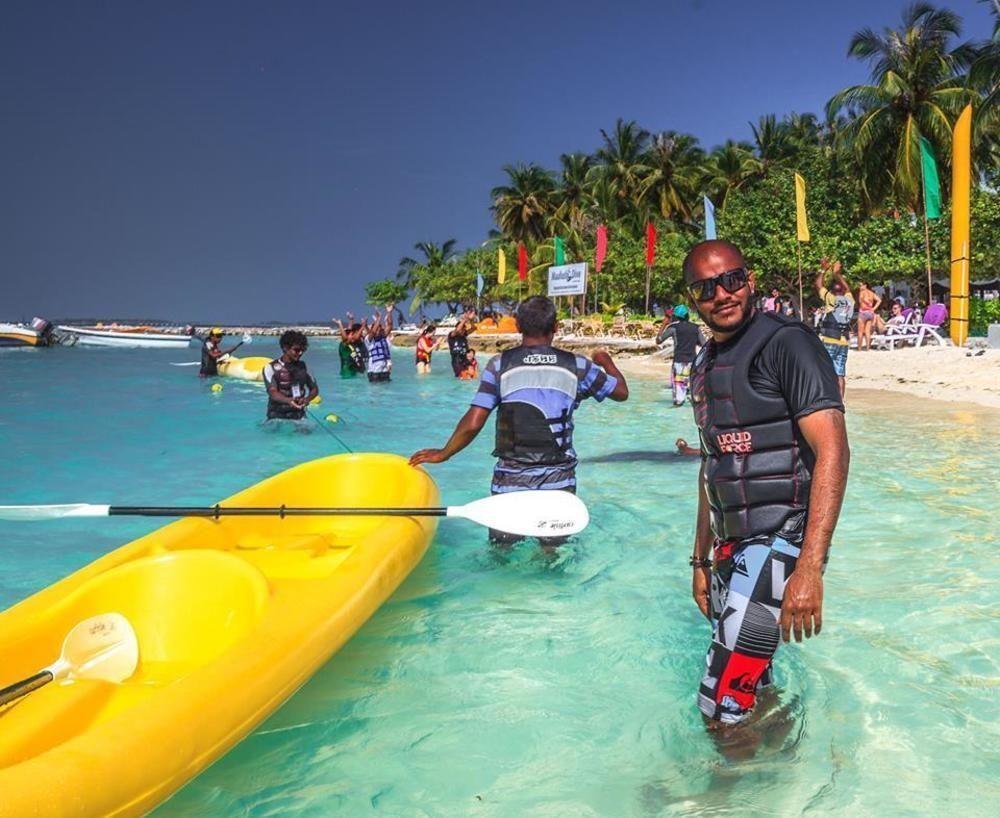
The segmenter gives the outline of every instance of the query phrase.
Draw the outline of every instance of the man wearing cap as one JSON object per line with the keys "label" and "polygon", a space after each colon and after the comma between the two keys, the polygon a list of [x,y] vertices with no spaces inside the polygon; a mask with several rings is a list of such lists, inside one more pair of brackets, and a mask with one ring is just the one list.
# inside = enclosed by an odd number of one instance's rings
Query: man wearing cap
{"label": "man wearing cap", "polygon": [[216,327],[211,330],[207,339],[202,339],[201,362],[199,377],[210,377],[218,375],[218,362],[223,356],[231,354],[242,345],[242,341],[228,350],[222,350],[220,346],[223,335],[221,328]]}
{"label": "man wearing cap", "polygon": [[688,307],[679,304],[672,311],[672,321],[665,320],[656,338],[657,344],[662,344],[669,338],[673,338],[674,346],[671,385],[673,392],[673,405],[680,408],[686,401],[691,368],[698,351],[703,344],[703,340],[700,330],[690,321]]}

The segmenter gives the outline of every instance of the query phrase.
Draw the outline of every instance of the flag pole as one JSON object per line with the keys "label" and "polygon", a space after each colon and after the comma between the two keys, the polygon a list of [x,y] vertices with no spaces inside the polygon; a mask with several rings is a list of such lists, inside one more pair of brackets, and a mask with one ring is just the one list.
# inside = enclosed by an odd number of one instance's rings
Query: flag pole
{"label": "flag pole", "polygon": [[801,321],[805,322],[804,311],[803,286],[802,267],[801,241],[797,239],[798,274],[799,304],[799,317]]}
{"label": "flag pole", "polygon": [[927,306],[931,305],[932,297],[932,283],[931,256],[929,232],[929,224],[927,214],[927,202],[926,183],[923,164],[923,157],[921,157],[921,196],[923,203],[923,216],[925,239],[925,252],[927,280],[928,284]]}

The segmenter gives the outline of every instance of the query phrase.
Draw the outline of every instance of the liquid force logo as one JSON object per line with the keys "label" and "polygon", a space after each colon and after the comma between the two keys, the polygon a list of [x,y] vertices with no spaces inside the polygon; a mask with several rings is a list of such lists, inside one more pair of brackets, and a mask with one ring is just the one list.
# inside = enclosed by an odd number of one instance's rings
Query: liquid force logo
{"label": "liquid force logo", "polygon": [[532,365],[541,364],[555,364],[559,361],[556,355],[548,354],[532,354],[524,357],[523,359],[523,363]]}
{"label": "liquid force logo", "polygon": [[717,445],[722,453],[739,453],[744,454],[753,452],[752,437],[751,432],[745,431],[740,432],[732,432],[717,434],[716,439]]}

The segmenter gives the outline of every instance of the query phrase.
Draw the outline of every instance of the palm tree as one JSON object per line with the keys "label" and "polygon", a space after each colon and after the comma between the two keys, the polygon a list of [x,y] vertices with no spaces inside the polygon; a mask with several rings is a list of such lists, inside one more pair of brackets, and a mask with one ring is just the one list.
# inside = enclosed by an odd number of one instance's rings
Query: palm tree
{"label": "palm tree", "polygon": [[974,129],[973,150],[975,163],[991,184],[996,185],[1000,163],[1000,0],[979,0],[989,6],[993,22],[993,31],[991,39],[982,44],[978,53],[969,70],[969,85],[982,96],[982,100],[974,111]]}
{"label": "palm tree", "polygon": [[705,164],[706,182],[711,197],[719,203],[720,211],[724,211],[730,193],[740,189],[750,180],[763,174],[763,163],[754,156],[753,146],[746,142],[727,141],[723,145],[714,149]]}
{"label": "palm tree", "polygon": [[866,28],[853,35],[847,54],[871,64],[871,84],[851,86],[835,95],[826,105],[829,120],[844,111],[849,119],[842,136],[861,170],[862,188],[867,209],[878,208],[890,193],[915,211],[920,201],[920,136],[926,137],[935,148],[938,161],[947,161],[950,151],[952,125],[958,113],[976,94],[964,84],[961,74],[976,55],[976,48],[967,42],[951,47],[952,40],[961,34],[961,19],[952,12],[924,3],[914,3],[904,11],[901,30],[886,29],[880,34]]}
{"label": "palm tree", "polygon": [[456,239],[449,239],[440,245],[430,242],[418,242],[413,247],[422,253],[424,259],[418,260],[411,257],[400,258],[397,280],[405,286],[408,291],[417,291],[408,311],[412,314],[418,308],[422,311],[422,298],[419,292],[423,274],[432,277],[440,273],[442,267],[458,255],[454,250]]}
{"label": "palm tree", "polygon": [[754,135],[754,139],[757,156],[765,168],[781,163],[793,153],[794,149],[790,139],[789,127],[786,122],[779,122],[773,113],[759,117],[757,124],[749,123]]}
{"label": "palm tree", "polygon": [[555,209],[549,222],[550,232],[564,237],[576,256],[582,255],[585,234],[590,226],[591,219],[589,215],[591,181],[589,175],[594,159],[586,153],[562,154],[560,158],[561,168],[560,182],[553,198]]}
{"label": "palm tree", "polygon": [[632,121],[618,119],[612,136],[602,129],[603,146],[598,150],[596,156],[598,164],[593,171],[593,175],[602,177],[618,201],[617,215],[623,216],[634,215],[640,208],[642,180],[651,169],[643,162],[649,139],[649,133]]}
{"label": "palm tree", "polygon": [[662,218],[680,222],[690,222],[698,199],[699,180],[704,174],[705,153],[694,136],[670,131],[665,131],[654,136],[650,148],[642,159],[648,170],[640,185],[640,194]]}
{"label": "palm tree", "polygon": [[491,191],[492,209],[497,224],[505,235],[515,241],[536,242],[545,238],[548,232],[547,221],[554,211],[555,180],[550,172],[535,164],[508,166],[503,168],[509,179],[509,184],[496,187]]}

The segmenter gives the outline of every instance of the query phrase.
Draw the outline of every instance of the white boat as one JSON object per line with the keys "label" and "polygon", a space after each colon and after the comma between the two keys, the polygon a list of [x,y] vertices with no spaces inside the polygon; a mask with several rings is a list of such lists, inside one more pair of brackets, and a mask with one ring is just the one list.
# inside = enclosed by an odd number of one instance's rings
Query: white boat
{"label": "white boat", "polygon": [[77,344],[82,345],[124,348],[146,348],[179,349],[188,348],[192,336],[184,334],[171,334],[151,331],[149,327],[125,327],[107,328],[60,325],[57,329],[62,333],[75,337]]}

